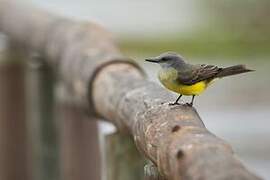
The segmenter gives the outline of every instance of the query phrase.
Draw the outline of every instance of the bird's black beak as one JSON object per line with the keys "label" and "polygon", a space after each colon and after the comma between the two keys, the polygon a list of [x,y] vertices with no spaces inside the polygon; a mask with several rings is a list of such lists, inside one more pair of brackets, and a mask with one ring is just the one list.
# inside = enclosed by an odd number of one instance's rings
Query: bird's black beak
{"label": "bird's black beak", "polygon": [[155,63],[159,63],[159,59],[153,58],[148,58],[146,59],[145,60],[145,61]]}

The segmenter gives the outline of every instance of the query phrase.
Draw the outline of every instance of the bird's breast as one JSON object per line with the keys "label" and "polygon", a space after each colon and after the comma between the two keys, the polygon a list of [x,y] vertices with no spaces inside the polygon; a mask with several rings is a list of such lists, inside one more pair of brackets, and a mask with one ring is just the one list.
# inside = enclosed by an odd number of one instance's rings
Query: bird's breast
{"label": "bird's breast", "polygon": [[160,70],[158,75],[159,79],[161,82],[164,81],[175,81],[177,79],[178,73],[176,69],[172,68],[168,68],[166,69],[162,69]]}
{"label": "bird's breast", "polygon": [[206,88],[207,86],[207,82],[205,81],[201,81],[192,85],[186,85],[182,84],[177,81],[176,81],[178,74],[176,70],[174,69],[165,69],[167,70],[162,69],[159,73],[158,76],[160,81],[166,88],[179,94],[190,96],[191,95],[198,95],[202,93]]}

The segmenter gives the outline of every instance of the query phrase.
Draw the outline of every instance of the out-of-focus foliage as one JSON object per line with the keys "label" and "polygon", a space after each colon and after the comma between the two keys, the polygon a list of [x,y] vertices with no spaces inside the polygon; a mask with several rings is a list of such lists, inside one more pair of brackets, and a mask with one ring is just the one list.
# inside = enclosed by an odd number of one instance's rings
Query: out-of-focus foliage
{"label": "out-of-focus foliage", "polygon": [[218,30],[223,30],[233,33],[238,33],[240,37],[255,41],[270,41],[270,23],[269,19],[270,15],[270,0],[222,0],[216,1],[210,0],[206,0],[207,3],[202,3],[205,10],[204,12],[208,15],[209,19],[213,20]]}
{"label": "out-of-focus foliage", "polygon": [[148,39],[146,38],[129,38],[120,40],[120,44],[124,51],[129,52],[148,52],[159,53],[168,50],[172,50],[181,52],[190,56],[236,56],[268,56],[270,52],[270,23],[269,19],[270,15],[270,0],[207,0],[201,1],[197,0],[195,3],[201,15],[199,23],[203,25],[187,33],[161,34],[155,38]]}

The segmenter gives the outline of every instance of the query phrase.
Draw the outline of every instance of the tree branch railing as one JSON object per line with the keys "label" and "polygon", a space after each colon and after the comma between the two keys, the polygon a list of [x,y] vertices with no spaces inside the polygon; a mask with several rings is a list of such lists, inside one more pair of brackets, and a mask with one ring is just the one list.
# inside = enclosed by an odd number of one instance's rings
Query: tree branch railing
{"label": "tree branch railing", "polygon": [[57,75],[62,93],[61,99],[67,103],[73,104],[93,115],[103,118],[115,124],[120,131],[131,134],[139,150],[157,166],[158,170],[166,179],[175,180],[183,179],[187,180],[196,179],[243,179],[254,180],[260,178],[248,171],[234,155],[231,146],[208,131],[194,108],[185,106],[178,106],[170,107],[167,102],[173,99],[172,95],[156,84],[147,80],[138,66],[127,58],[123,56],[115,44],[110,34],[99,25],[88,22],[80,22],[57,16],[18,2],[9,0],[0,0],[0,31],[6,34],[11,39],[31,51],[37,52],[46,59]]}

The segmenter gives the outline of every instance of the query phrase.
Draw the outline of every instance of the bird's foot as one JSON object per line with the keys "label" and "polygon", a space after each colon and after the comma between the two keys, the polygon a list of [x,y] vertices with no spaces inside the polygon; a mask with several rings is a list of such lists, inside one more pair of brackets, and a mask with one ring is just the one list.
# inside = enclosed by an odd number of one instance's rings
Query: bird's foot
{"label": "bird's foot", "polygon": [[169,103],[169,106],[182,105],[180,103],[176,102],[172,103]]}
{"label": "bird's foot", "polygon": [[187,106],[192,107],[193,105],[193,103],[186,103]]}

